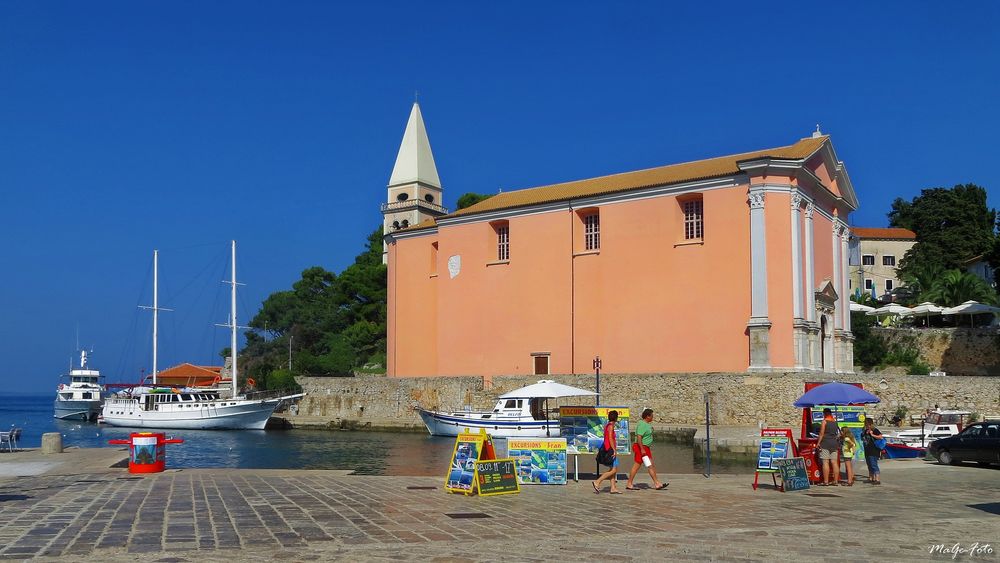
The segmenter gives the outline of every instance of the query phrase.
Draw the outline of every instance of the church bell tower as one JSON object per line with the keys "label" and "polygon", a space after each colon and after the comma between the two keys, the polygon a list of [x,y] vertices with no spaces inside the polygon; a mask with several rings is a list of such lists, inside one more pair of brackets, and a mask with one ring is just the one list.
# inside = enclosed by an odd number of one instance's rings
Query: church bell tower
{"label": "church bell tower", "polygon": [[[430,218],[446,215],[448,211],[443,205],[443,192],[423,120],[419,104],[415,102],[412,107],[388,186],[387,202],[380,207],[384,217],[383,227],[386,234],[418,224]],[[387,248],[384,243],[383,254],[383,262],[387,262]]]}

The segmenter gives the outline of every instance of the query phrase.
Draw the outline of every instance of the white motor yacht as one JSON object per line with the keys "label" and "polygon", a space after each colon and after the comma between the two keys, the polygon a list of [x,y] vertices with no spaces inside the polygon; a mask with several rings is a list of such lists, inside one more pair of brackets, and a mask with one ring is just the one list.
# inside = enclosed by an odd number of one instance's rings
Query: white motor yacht
{"label": "white motor yacht", "polygon": [[87,365],[87,350],[80,350],[80,368],[71,368],[68,374],[63,376],[68,382],[59,385],[54,403],[54,418],[73,420],[84,420],[88,421],[96,419],[100,413],[101,407],[103,388],[99,383],[100,374],[99,370],[90,369]]}

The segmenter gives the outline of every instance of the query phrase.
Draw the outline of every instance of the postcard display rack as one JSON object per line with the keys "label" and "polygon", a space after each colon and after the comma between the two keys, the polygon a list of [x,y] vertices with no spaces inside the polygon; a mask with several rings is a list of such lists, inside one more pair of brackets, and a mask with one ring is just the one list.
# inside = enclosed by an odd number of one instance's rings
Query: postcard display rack
{"label": "postcard display rack", "polygon": [[771,475],[775,489],[784,490],[777,482],[777,477],[779,473],[779,460],[798,456],[791,429],[777,428],[763,428],[760,433],[761,438],[758,453],[754,481],[752,485],[755,491],[759,485],[759,477],[761,473],[767,473]]}

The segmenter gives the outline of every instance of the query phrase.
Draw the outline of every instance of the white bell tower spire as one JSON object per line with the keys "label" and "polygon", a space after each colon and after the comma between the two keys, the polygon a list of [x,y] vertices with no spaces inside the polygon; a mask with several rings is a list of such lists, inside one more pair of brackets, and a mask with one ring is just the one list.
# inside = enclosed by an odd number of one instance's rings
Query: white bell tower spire
{"label": "white bell tower spire", "polygon": [[[388,185],[387,202],[382,205],[385,233],[415,225],[429,218],[447,214],[448,210],[442,206],[443,191],[434,160],[419,103],[414,101]],[[386,249],[384,248],[383,261],[386,261]]]}

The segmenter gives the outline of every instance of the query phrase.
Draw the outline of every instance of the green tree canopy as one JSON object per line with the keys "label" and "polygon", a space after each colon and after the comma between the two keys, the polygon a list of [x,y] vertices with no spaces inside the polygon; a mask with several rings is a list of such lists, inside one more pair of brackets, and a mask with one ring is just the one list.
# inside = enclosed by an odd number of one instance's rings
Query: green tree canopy
{"label": "green tree canopy", "polygon": [[[259,312],[248,324],[257,331],[247,333],[247,345],[241,354],[242,372],[271,386],[272,376],[276,384],[287,387],[289,374],[304,375],[349,375],[356,368],[372,363],[384,365],[386,344],[386,269],[382,262],[382,228],[368,236],[364,251],[356,257],[354,262],[338,275],[317,266],[306,269],[290,290],[273,293],[263,303]],[[292,368],[288,370],[288,357],[292,358]]]}
{"label": "green tree canopy", "polygon": [[464,209],[489,198],[492,197],[491,195],[468,192],[459,197],[457,201],[457,209]]}
{"label": "green tree canopy", "polygon": [[888,216],[891,226],[910,229],[917,234],[917,242],[906,254],[899,265],[903,277],[916,277],[916,269],[957,269],[964,260],[991,252],[996,243],[997,212],[987,207],[987,190],[974,184],[965,184],[947,188],[935,188],[925,189],[910,202],[897,197]]}

